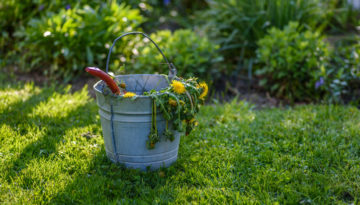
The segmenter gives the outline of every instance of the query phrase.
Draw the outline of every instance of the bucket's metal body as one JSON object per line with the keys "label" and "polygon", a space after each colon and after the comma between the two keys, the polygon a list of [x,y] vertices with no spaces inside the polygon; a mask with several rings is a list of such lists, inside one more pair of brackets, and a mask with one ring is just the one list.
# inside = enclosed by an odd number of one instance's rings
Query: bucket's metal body
{"label": "bucket's metal body", "polygon": [[[148,91],[153,89],[158,90],[169,86],[168,82],[165,77],[161,75],[136,74],[134,75],[123,75],[115,77],[121,82],[122,81],[127,85],[126,90],[131,92],[135,92],[138,96],[134,101],[130,98],[125,98],[104,93],[104,83],[100,81],[94,85],[101,122],[106,151],[107,155],[111,161],[121,163],[130,168],[138,168],[145,171],[149,167],[152,169],[157,169],[160,167],[167,167],[176,161],[177,157],[180,138],[180,132],[173,131],[176,138],[172,141],[167,140],[162,134],[165,129],[166,123],[160,111],[156,115],[158,132],[160,136],[160,142],[156,143],[154,149],[148,149],[146,144],[151,130],[152,110],[152,98],[142,95],[144,91]],[[169,129],[172,130],[170,121]]]}

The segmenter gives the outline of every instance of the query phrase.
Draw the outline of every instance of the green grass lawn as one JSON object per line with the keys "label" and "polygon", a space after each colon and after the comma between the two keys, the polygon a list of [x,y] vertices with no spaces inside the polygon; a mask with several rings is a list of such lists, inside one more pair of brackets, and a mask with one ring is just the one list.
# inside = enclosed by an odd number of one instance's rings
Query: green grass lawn
{"label": "green grass lawn", "polygon": [[113,164],[106,158],[97,108],[94,100],[88,97],[86,89],[71,94],[68,88],[38,88],[29,84],[21,86],[4,87],[0,88],[0,203],[46,203],[68,204],[77,203],[91,204],[96,203],[121,203],[140,204],[175,203],[182,204],[189,202],[204,204],[244,203],[249,204],[360,204],[360,111],[354,107],[310,105],[286,109],[274,109],[254,110],[251,105],[244,102],[234,102],[223,105],[211,105],[203,107],[198,117],[199,125],[195,131],[181,139],[178,161],[169,168],[146,173],[135,170],[127,170],[120,166]]}

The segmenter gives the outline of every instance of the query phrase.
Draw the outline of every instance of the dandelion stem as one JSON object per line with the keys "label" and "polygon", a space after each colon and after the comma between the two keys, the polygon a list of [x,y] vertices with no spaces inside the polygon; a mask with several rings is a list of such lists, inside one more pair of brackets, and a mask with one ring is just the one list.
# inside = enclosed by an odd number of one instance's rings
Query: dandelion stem
{"label": "dandelion stem", "polygon": [[153,112],[154,118],[153,116],[154,126],[154,132],[157,136],[158,133],[157,130],[157,126],[156,123],[157,125],[156,118],[156,113],[157,115],[156,110],[156,104],[154,100],[153,107]]}
{"label": "dandelion stem", "polygon": [[166,120],[166,133],[168,130],[168,120]]}
{"label": "dandelion stem", "polygon": [[151,133],[155,132],[154,131],[154,114],[155,110],[154,109],[155,101],[153,101],[152,108],[152,112],[151,127]]}

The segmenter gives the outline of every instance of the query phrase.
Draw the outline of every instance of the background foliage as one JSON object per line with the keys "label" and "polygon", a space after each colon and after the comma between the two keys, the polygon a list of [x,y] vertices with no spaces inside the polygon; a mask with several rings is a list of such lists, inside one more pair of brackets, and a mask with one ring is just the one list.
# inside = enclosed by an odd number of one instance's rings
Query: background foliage
{"label": "background foliage", "polygon": [[[255,70],[260,73],[264,64],[255,51],[259,46],[258,42],[269,34],[271,28],[283,29],[292,21],[298,22],[300,27],[320,33],[317,37],[321,41],[329,35],[338,35],[342,38],[350,33],[354,36],[358,35],[359,11],[346,0],[233,0],[201,0],[197,1],[181,0],[134,0],[80,1],[70,0],[66,1],[24,0],[6,0],[0,2],[0,66],[16,73],[27,72],[40,74],[55,79],[68,81],[82,75],[82,67],[93,65],[104,68],[105,58],[112,40],[125,31],[138,30],[148,33],[159,39],[162,48],[179,69],[180,75],[187,76],[195,75],[209,81],[215,81],[220,83],[213,83],[220,92],[227,92],[228,87],[238,88],[238,82],[250,83],[249,87],[266,91],[271,94],[298,101],[305,101],[317,99],[327,96],[330,102],[345,103],[357,100],[350,97],[359,92],[356,78],[351,70],[358,69],[355,52],[345,51],[336,41],[332,42],[334,50],[330,49],[331,61],[325,64],[325,73],[320,78],[316,76],[309,78],[308,86],[285,89],[279,93],[276,87],[289,87],[282,82],[293,82],[293,77],[283,76],[281,82],[272,78],[270,74],[255,76]],[[156,72],[167,73],[167,67],[162,62],[156,50],[146,48],[147,43],[138,40],[124,39],[123,43],[119,43],[115,48],[111,63],[112,70],[121,73],[127,72],[148,73]],[[294,68],[293,74],[301,77],[307,68],[301,68],[298,73]],[[312,55],[296,54],[302,56],[302,61],[311,61]],[[346,47],[356,47],[358,40],[348,42]],[[316,80],[315,85],[319,85],[315,96],[309,93],[314,93],[313,80]],[[76,30],[76,35],[70,37],[67,31]],[[284,54],[281,58],[288,59],[292,58]],[[320,57],[319,66],[324,64]],[[345,69],[348,65],[355,69]],[[304,84],[303,80],[297,80]],[[351,61],[342,60],[347,58]]]}
{"label": "background foliage", "polygon": [[356,28],[359,24],[359,11],[350,4],[348,0],[325,0],[322,4],[323,9],[326,13],[325,12],[326,16],[322,19],[322,24],[329,33],[335,33],[340,34],[342,33],[353,32],[357,30]]}
{"label": "background foliage", "polygon": [[195,16],[194,14],[199,11],[206,9],[209,6],[205,0],[198,0],[194,1],[190,0],[126,0],[132,7],[137,8],[141,10],[143,15],[148,19],[143,25],[145,32],[155,32],[159,29],[167,29],[174,30],[179,28],[183,28],[192,27],[194,23]]}
{"label": "background foliage", "polygon": [[342,40],[337,42],[331,56],[331,63],[327,66],[328,68],[326,74],[324,77],[325,81],[324,86],[327,91],[328,95],[328,99],[333,103],[346,103],[351,102],[355,104],[360,104],[360,57],[359,59],[360,53],[359,37]]}
{"label": "background foliage", "polygon": [[[140,15],[138,10],[132,9],[124,4],[118,4],[114,3],[100,7],[91,8],[90,6],[85,6],[81,8],[61,9],[59,13],[48,12],[47,15],[39,19],[32,19],[24,30],[17,33],[18,37],[24,37],[24,41],[20,46],[20,50],[26,50],[26,52],[22,57],[22,68],[31,70],[35,68],[39,68],[43,70],[45,74],[58,75],[65,77],[71,77],[76,74],[86,66],[97,65],[95,66],[103,67],[107,52],[112,40],[125,31],[130,31],[138,29],[139,24],[143,22],[143,17]],[[24,63],[30,61],[31,64]],[[121,49],[121,46],[116,47]]]}
{"label": "background foliage", "polygon": [[256,42],[267,34],[267,29],[273,27],[282,28],[291,21],[298,21],[303,25],[309,27],[315,27],[323,14],[322,9],[317,6],[318,1],[314,0],[303,1],[301,0],[275,0],[271,1],[263,0],[209,0],[209,9],[202,13],[199,17],[200,21],[204,22],[203,30],[213,39],[221,45],[221,49],[228,60],[243,63],[244,58],[254,57],[254,51],[257,47]]}
{"label": "background foliage", "polygon": [[[167,30],[158,31],[150,35],[150,38],[154,40],[162,50],[169,61],[174,63],[177,68],[179,76],[187,77],[194,76],[204,79],[211,80],[209,79],[215,80],[221,76],[221,65],[222,57],[217,52],[218,46],[209,41],[206,36],[201,36],[188,29],[183,30],[179,29],[172,33],[171,31]],[[123,67],[125,73],[154,73],[167,74],[169,69],[160,53],[151,42],[138,36],[131,40],[128,46],[129,51],[125,52],[131,54],[128,58],[130,62],[126,64],[129,67]],[[117,62],[114,67],[118,67]]]}
{"label": "background foliage", "polygon": [[[77,5],[88,5],[93,6],[100,5],[107,1],[94,0],[90,1],[82,0],[69,0],[65,1],[59,0],[53,0],[49,1],[45,0],[5,0],[0,2],[0,25],[1,31],[0,48],[0,52],[4,52],[2,54],[3,55],[7,54],[5,52],[9,52],[9,49],[14,49],[15,39],[14,35],[16,31],[22,27],[26,27],[29,21],[33,18],[37,18],[46,15],[47,12],[57,12],[63,9],[73,7]],[[111,2],[110,0],[107,2]]]}
{"label": "background foliage", "polygon": [[269,34],[258,42],[259,48],[257,51],[259,63],[263,63],[263,66],[256,71],[256,74],[261,76],[260,85],[278,97],[282,97],[291,101],[317,99],[319,94],[315,85],[316,81],[320,79],[321,74],[326,72],[325,66],[328,60],[329,50],[328,52],[327,44],[323,41],[319,33],[313,32],[309,30],[302,31],[297,22],[289,22],[291,23],[282,30],[275,28],[269,29]]}

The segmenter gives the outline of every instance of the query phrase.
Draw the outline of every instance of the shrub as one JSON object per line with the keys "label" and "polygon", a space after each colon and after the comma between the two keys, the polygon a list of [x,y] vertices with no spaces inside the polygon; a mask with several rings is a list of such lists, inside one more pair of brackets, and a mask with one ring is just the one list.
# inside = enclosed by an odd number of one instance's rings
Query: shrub
{"label": "shrub", "polygon": [[318,7],[319,0],[244,0],[209,0],[209,9],[199,15],[200,23],[204,24],[203,28],[204,32],[209,34],[211,38],[221,45],[221,49],[227,60],[243,63],[243,60],[250,57],[254,57],[257,46],[256,42],[265,36],[268,28],[274,27],[278,28],[282,28],[291,21],[296,21],[308,27],[313,27],[317,24],[323,13],[322,9]]}
{"label": "shrub", "polygon": [[346,103],[350,102],[359,105],[360,103],[360,47],[358,40],[349,40],[352,41],[349,45],[344,41],[340,41],[336,46],[334,50],[331,55],[331,64],[328,66],[329,68],[324,76],[324,83],[323,88],[327,91],[328,95],[328,99],[333,103]]}
{"label": "shrub", "polygon": [[[32,18],[46,15],[46,12],[49,11],[57,12],[63,8],[72,8],[78,5],[85,5],[87,1],[85,0],[66,0],[68,1],[56,0],[49,1],[41,0],[5,0],[0,2],[0,26],[1,30],[0,47],[0,52],[5,52],[9,53],[9,50],[13,50],[15,41],[13,34],[21,27],[25,26]],[[94,0],[89,4],[93,6],[98,5],[103,1],[98,0]]]}
{"label": "shrub", "polygon": [[25,41],[20,46],[25,52],[22,59],[23,65],[23,69],[30,70],[45,67],[44,74],[50,74],[46,71],[49,70],[51,74],[55,73],[59,76],[64,77],[70,77],[86,66],[93,65],[103,67],[109,44],[118,36],[123,32],[133,30],[144,21],[138,10],[131,9],[123,4],[114,3],[101,7],[92,8],[88,6],[81,8],[61,9],[57,14],[48,12],[47,15],[39,19],[32,19],[29,23],[26,29],[18,33],[18,36],[25,36]]}
{"label": "shrub", "polygon": [[[215,79],[220,76],[221,69],[218,67],[223,58],[217,53],[218,46],[212,43],[205,37],[200,36],[189,30],[178,30],[173,33],[167,30],[163,30],[152,34],[150,36],[158,45],[162,50],[167,58],[176,66],[179,76],[187,77],[194,76],[204,79]],[[149,42],[146,39],[142,40],[138,37],[130,41],[128,48],[133,48],[132,50],[133,54],[130,59],[130,69],[127,69],[126,72],[145,73],[161,73],[168,74],[168,66],[161,62],[165,62],[158,50]]]}
{"label": "shrub", "polygon": [[278,97],[284,98],[291,101],[306,100],[310,100],[318,98],[320,93],[315,88],[315,83],[325,71],[325,67],[328,57],[328,47],[317,32],[312,32],[309,30],[301,31],[297,22],[292,22],[282,30],[275,28],[269,29],[269,34],[258,42],[259,48],[257,51],[258,59],[264,66],[256,71],[257,75],[261,76],[260,85],[262,86],[268,91]]}

